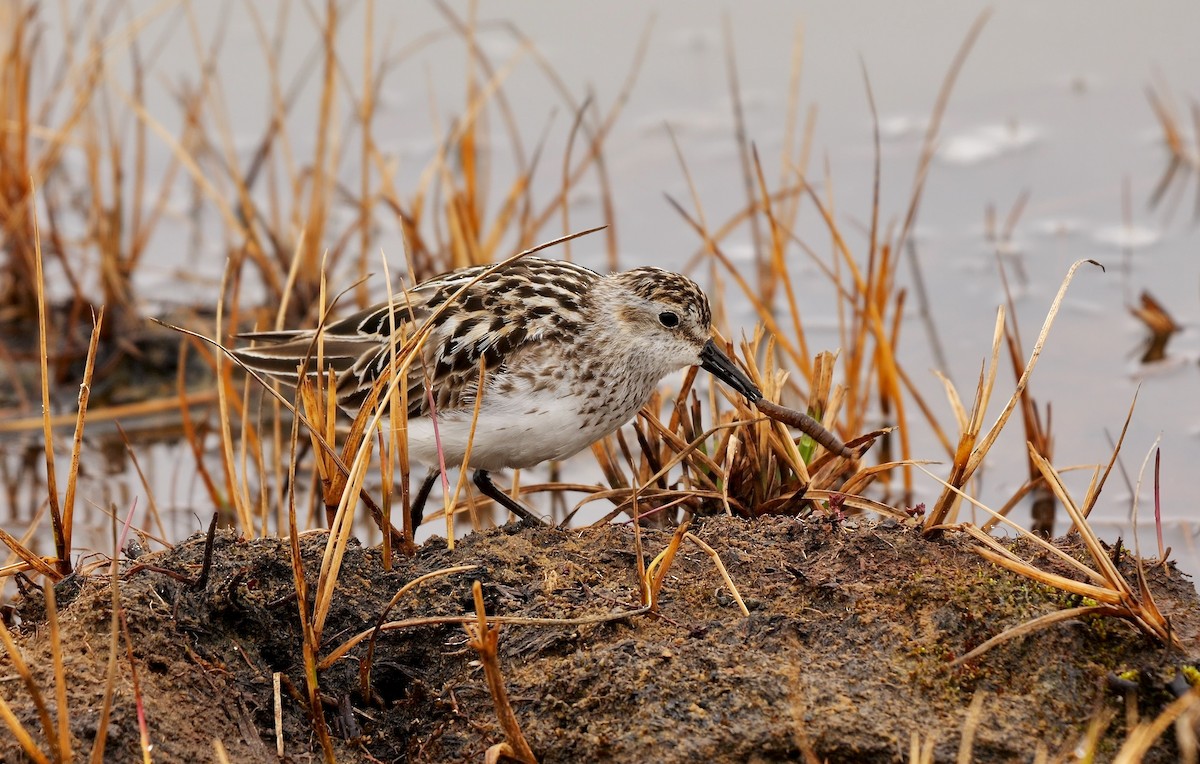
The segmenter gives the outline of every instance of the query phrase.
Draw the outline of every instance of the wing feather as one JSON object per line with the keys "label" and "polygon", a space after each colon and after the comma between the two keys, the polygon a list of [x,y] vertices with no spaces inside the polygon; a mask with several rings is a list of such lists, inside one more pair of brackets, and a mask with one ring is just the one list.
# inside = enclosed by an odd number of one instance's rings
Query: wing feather
{"label": "wing feather", "polygon": [[[502,269],[493,269],[463,291],[454,305],[438,314],[445,302],[491,266],[470,266],[420,284],[389,303],[379,304],[328,324],[321,332],[323,366],[338,376],[338,405],[352,414],[364,403],[376,381],[387,374],[391,364],[393,327],[402,339],[410,336],[432,316],[437,315],[422,348],[421,358],[410,366],[407,383],[410,418],[429,415],[427,388],[433,390],[437,409],[444,411],[473,406],[480,359],[485,359],[489,379],[505,373],[507,362],[531,346],[581,329],[587,289],[600,277],[593,271],[570,263],[526,257]],[[316,359],[317,329],[239,334],[260,344],[232,351],[246,366],[295,386],[299,367],[307,359]],[[309,360],[310,374],[316,374],[315,361]]]}

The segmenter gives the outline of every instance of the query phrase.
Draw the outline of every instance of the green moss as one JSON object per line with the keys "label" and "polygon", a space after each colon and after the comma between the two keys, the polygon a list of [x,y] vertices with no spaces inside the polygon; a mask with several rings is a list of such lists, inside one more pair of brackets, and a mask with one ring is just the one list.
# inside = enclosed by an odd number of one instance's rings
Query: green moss
{"label": "green moss", "polygon": [[1200,684],[1200,671],[1195,666],[1185,664],[1179,669],[1190,686],[1194,687]]}

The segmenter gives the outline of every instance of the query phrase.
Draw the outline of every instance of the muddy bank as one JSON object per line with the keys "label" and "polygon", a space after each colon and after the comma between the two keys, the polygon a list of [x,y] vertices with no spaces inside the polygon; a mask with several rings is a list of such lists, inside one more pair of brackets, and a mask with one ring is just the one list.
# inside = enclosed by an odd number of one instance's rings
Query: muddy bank
{"label": "muddy bank", "polygon": [[[1200,607],[1191,581],[1170,567],[1153,571],[1152,589],[1185,644],[1185,655],[1162,649],[1120,621],[1084,619],[1002,645],[966,668],[951,669],[948,662],[1015,623],[1078,603],[984,562],[958,540],[925,541],[901,524],[769,518],[751,522],[720,517],[692,529],[719,552],[751,612],[744,618],[706,553],[685,543],[663,587],[660,614],[575,626],[505,625],[500,636],[501,663],[514,711],[541,761],[791,761],[810,751],[829,761],[906,760],[913,732],[936,739],[936,760],[954,761],[968,705],[978,690],[986,693],[974,747],[975,761],[1029,760],[1040,743],[1053,755],[1072,749],[1099,710],[1116,710],[1102,751],[1111,752],[1124,736],[1127,698],[1109,682],[1110,673],[1136,671],[1134,701],[1141,716],[1154,715],[1174,697],[1166,687],[1178,668],[1200,654]],[[242,540],[223,532],[217,534],[212,572],[203,591],[147,568],[126,576],[120,588],[156,761],[212,761],[213,739],[220,739],[234,761],[275,761],[273,672],[281,672],[283,750],[289,762],[321,759],[306,710],[300,631],[287,544],[276,539]],[[510,526],[462,539],[452,553],[436,539],[386,573],[378,549],[350,548],[325,632],[323,655],[375,622],[394,593],[414,577],[453,565],[476,564],[477,570],[432,580],[401,599],[388,620],[471,612],[471,581],[481,580],[489,614],[576,619],[634,607],[637,590],[633,530],[620,526],[571,532]],[[367,695],[360,690],[361,644],[320,676],[326,716],[335,735],[339,761],[480,761],[487,748],[502,738],[482,672],[457,623],[390,631],[378,639]],[[61,618],[74,749],[87,751],[95,734],[109,657],[110,597],[105,581],[90,581],[74,597],[66,586]],[[138,725],[128,662],[121,648],[106,760],[140,759]],[[23,603],[20,647],[53,705],[51,659],[36,600]],[[204,538],[197,536],[171,550],[138,561],[193,576],[200,570]],[[0,691],[37,739],[41,733],[30,697],[4,655]],[[314,581],[326,537],[310,533],[302,544],[307,574]],[[666,531],[643,533],[647,560],[668,544]],[[0,759],[25,761],[11,736],[3,735]],[[1170,732],[1154,751],[1155,761],[1176,760]]]}

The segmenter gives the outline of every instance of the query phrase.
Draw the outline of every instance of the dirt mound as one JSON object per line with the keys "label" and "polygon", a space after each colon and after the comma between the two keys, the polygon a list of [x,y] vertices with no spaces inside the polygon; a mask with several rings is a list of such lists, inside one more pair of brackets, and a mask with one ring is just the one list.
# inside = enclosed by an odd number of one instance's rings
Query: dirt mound
{"label": "dirt mound", "polygon": [[[1073,748],[1099,709],[1119,710],[1106,735],[1113,742],[1123,738],[1127,701],[1110,680],[1113,672],[1137,671],[1139,714],[1155,714],[1172,698],[1166,685],[1198,647],[1200,609],[1192,583],[1172,568],[1154,570],[1151,587],[1185,644],[1187,656],[1162,649],[1124,623],[1108,620],[1073,621],[1000,646],[972,664],[952,670],[950,661],[1010,626],[1073,604],[1063,593],[1020,579],[980,559],[960,540],[927,541],[898,523],[715,519],[693,529],[719,552],[751,613],[744,618],[706,552],[685,542],[662,591],[660,613],[584,625],[505,624],[500,635],[500,661],[515,713],[540,761],[793,761],[810,751],[829,762],[906,760],[913,733],[936,740],[935,759],[954,761],[971,699],[983,690],[983,713],[974,740],[974,761],[1028,760],[1040,743],[1052,754]],[[275,760],[273,672],[282,672],[282,732],[288,761],[320,760],[305,700],[300,630],[287,543],[276,539],[245,540],[218,532],[211,575],[202,591],[148,568],[126,575],[120,589],[156,761],[210,761],[218,738],[234,762]],[[395,592],[415,577],[453,565],[476,564],[478,569],[428,581],[401,599],[388,620],[472,613],[471,580],[481,580],[489,615],[579,619],[636,607],[637,585],[633,532],[628,526],[566,531],[514,526],[466,537],[452,553],[437,539],[384,573],[379,550],[353,547],[347,552],[321,655],[374,624]],[[482,672],[459,624],[445,623],[387,631],[378,638],[366,696],[359,687],[365,642],[320,675],[326,718],[335,734],[339,761],[476,761],[502,737]],[[60,614],[74,750],[87,750],[95,737],[109,658],[111,596],[105,580],[89,581]],[[122,647],[105,759],[129,762],[140,758],[138,724],[128,662]],[[53,674],[46,629],[37,623],[37,603],[26,601],[20,647],[53,707]],[[29,695],[4,654],[0,691],[35,738],[41,731]],[[196,576],[205,540],[195,536],[171,551],[141,558],[142,563]],[[302,540],[305,568],[314,583],[326,536],[312,533]],[[669,532],[643,531],[647,559],[665,547]],[[26,760],[7,734],[0,743],[3,761]],[[1169,740],[1153,751],[1160,762],[1177,758]]]}

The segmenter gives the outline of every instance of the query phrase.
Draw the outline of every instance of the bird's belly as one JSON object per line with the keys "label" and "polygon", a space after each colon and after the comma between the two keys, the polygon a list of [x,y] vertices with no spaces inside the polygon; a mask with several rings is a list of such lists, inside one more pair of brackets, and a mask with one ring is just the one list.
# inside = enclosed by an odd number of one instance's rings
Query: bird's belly
{"label": "bird's belly", "polygon": [[427,417],[411,420],[408,425],[410,459],[432,466],[439,465],[438,445],[447,466],[461,465],[471,442],[468,466],[474,469],[494,470],[531,467],[544,461],[565,458],[579,452],[628,421],[640,406],[607,408],[595,411],[587,398],[570,395],[528,397],[518,401],[506,400],[489,406],[486,397],[472,432],[472,411],[445,412],[438,418],[436,435],[433,421]]}

